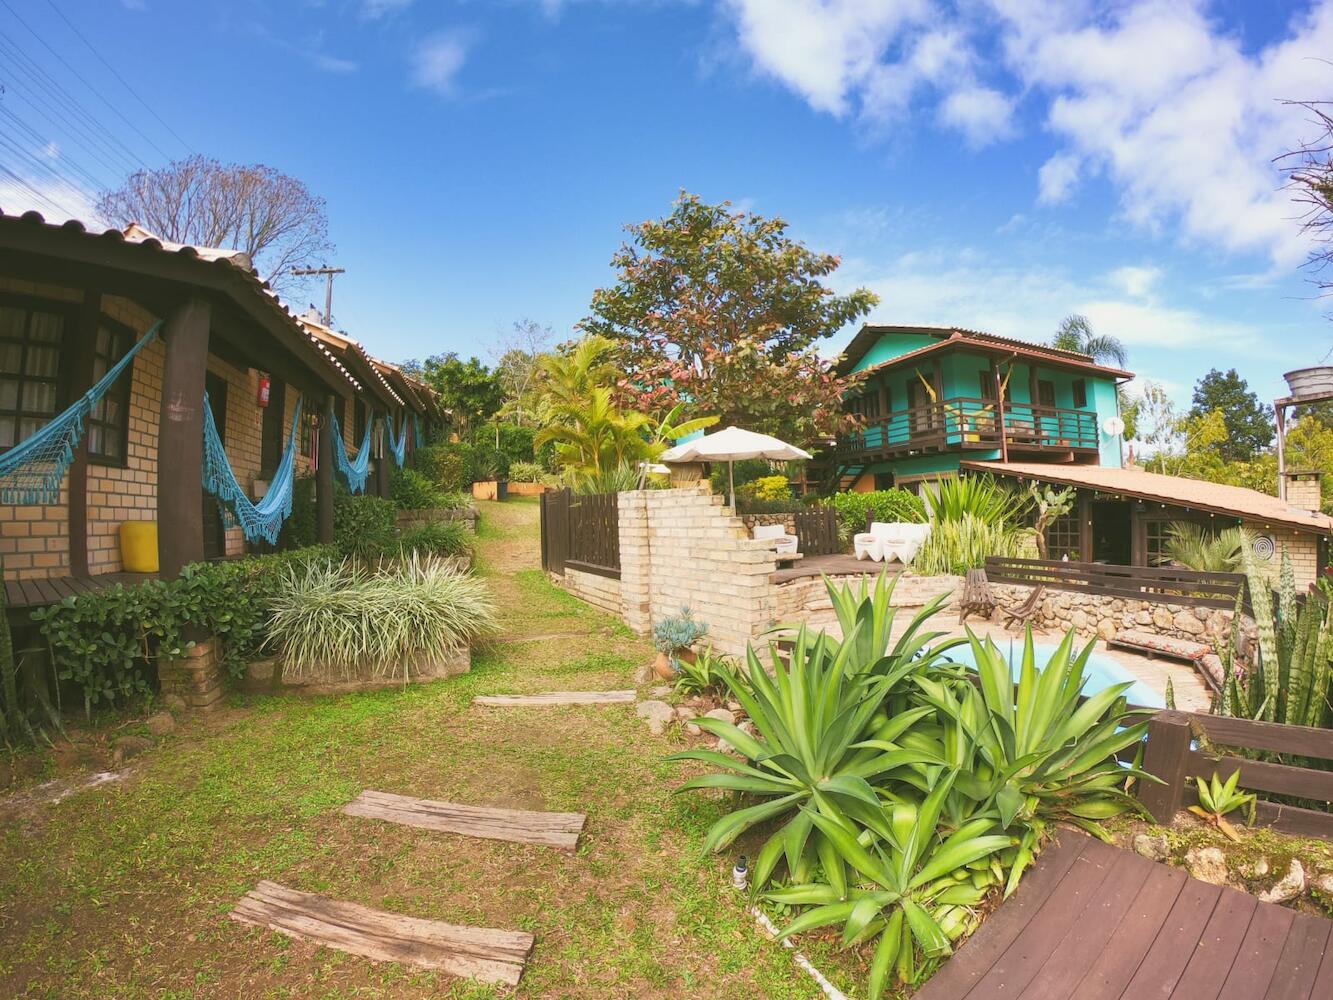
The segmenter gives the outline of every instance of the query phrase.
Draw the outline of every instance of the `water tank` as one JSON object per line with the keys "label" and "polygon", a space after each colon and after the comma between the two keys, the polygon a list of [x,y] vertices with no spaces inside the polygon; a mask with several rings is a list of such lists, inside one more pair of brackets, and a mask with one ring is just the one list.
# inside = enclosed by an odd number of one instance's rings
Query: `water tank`
{"label": "water tank", "polygon": [[1284,375],[1292,397],[1299,398],[1325,394],[1333,394],[1333,366],[1321,366],[1294,370]]}

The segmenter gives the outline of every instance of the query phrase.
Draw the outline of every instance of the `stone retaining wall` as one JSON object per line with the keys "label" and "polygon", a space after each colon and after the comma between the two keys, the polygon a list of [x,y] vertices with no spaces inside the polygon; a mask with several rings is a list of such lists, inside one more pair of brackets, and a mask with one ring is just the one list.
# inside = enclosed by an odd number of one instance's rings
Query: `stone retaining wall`
{"label": "stone retaining wall", "polygon": [[461,521],[468,530],[475,531],[479,511],[474,505],[459,509],[447,508],[433,508],[406,510],[398,511],[396,525],[400,531],[419,527],[425,524],[443,521]]}
{"label": "stone retaining wall", "polygon": [[[1037,614],[1031,620],[1035,627],[1065,630],[1071,627],[1083,635],[1095,635],[1103,639],[1113,638],[1119,629],[1134,629],[1172,637],[1216,644],[1226,642],[1230,636],[1233,614],[1232,610],[1118,598],[1105,595],[1087,595],[1065,590],[1048,589]],[[991,590],[1001,609],[1010,610],[1026,601],[1032,589],[1023,585],[992,584]],[[1248,622],[1247,631],[1253,639],[1254,623]]]}
{"label": "stone retaining wall", "polygon": [[[809,577],[790,581],[776,586],[776,604],[778,621],[782,623],[805,623],[817,627],[836,623],[836,618],[823,579],[819,577]],[[941,610],[942,615],[956,609],[957,597],[963,578],[956,576],[915,576],[910,574],[898,576],[890,602],[892,607],[919,608],[941,594],[949,596]],[[851,584],[858,587],[863,577],[858,575],[843,575],[829,578],[836,585]],[[869,582],[873,587],[874,577]]]}

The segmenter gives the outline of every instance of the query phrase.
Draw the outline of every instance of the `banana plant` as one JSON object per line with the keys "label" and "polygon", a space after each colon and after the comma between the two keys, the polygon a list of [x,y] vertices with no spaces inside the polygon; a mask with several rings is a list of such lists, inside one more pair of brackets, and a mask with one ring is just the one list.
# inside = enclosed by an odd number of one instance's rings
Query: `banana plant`
{"label": "banana plant", "polygon": [[[994,818],[978,816],[943,838],[936,832],[941,811],[959,772],[942,773],[919,806],[907,800],[888,805],[868,826],[871,836],[861,834],[813,805],[803,810],[840,859],[853,869],[861,881],[846,892],[826,883],[798,884],[766,894],[773,902],[810,907],[780,932],[783,938],[820,927],[843,924],[842,946],[850,947],[879,937],[870,969],[868,995],[873,1000],[881,996],[891,970],[902,983],[913,984],[940,959],[952,952],[952,941],[970,928],[971,907],[977,906],[996,878],[994,858],[1013,844],[1010,837],[993,833]],[[926,961],[917,961],[918,950]]]}
{"label": "banana plant", "polygon": [[857,648],[857,627],[838,645],[822,633],[812,635],[804,626],[797,633],[787,664],[772,650],[771,677],[751,648],[748,657],[748,678],[729,676],[726,683],[753,723],[756,736],[718,719],[698,718],[695,723],[736,750],[741,759],[714,750],[694,749],[672,755],[671,760],[702,762],[719,770],[688,780],[680,789],[719,788],[758,796],[765,801],[736,810],[718,820],[705,835],[705,851],[721,851],[749,828],[766,821],[784,819],[758,854],[751,881],[756,892],[764,887],[782,858],[793,877],[804,878],[818,859],[832,885],[845,892],[845,868],[804,807],[817,795],[823,810],[845,822],[879,811],[882,803],[871,782],[882,784],[898,771],[944,763],[930,754],[897,746],[893,741],[925,713],[920,710],[889,717],[883,708],[887,693],[906,676],[922,668],[919,660],[903,659],[873,676],[858,669],[852,658]]}

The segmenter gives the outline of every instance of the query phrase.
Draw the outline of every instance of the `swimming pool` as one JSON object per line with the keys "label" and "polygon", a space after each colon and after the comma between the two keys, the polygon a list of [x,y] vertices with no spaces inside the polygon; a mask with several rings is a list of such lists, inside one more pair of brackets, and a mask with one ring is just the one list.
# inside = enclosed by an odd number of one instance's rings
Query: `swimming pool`
{"label": "swimming pool", "polygon": [[[1165,708],[1164,695],[1149,685],[1137,679],[1106,653],[1094,648],[1084,669],[1087,676],[1083,694],[1090,695],[1118,683],[1132,682],[1133,686],[1125,692],[1130,704],[1154,708]],[[1016,681],[1021,671],[1023,640],[1015,638],[1007,643],[996,642],[1010,664],[1013,675]],[[975,668],[975,661],[970,643],[947,650],[946,655],[952,660]],[[1035,663],[1040,669],[1055,654],[1056,646],[1034,642]],[[1075,645],[1075,652],[1081,649],[1081,645]]]}

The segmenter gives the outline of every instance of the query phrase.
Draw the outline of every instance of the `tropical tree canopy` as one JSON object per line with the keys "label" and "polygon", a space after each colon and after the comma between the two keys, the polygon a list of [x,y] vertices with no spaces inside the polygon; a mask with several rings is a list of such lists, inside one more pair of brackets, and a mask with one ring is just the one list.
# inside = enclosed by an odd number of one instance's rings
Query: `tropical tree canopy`
{"label": "tropical tree canopy", "polygon": [[1072,314],[1062,320],[1050,344],[1054,348],[1086,354],[1099,364],[1113,364],[1122,367],[1126,364],[1128,355],[1125,345],[1113,336],[1095,334],[1087,318],[1079,314]]}
{"label": "tropical tree canopy", "polygon": [[1196,383],[1189,415],[1196,418],[1214,411],[1220,412],[1226,428],[1226,435],[1215,444],[1223,461],[1250,461],[1272,444],[1275,436],[1274,412],[1271,406],[1262,403],[1257,395],[1234,368],[1224,372],[1213,368]]}
{"label": "tropical tree canopy", "polygon": [[729,203],[707,205],[698,196],[682,193],[669,217],[628,227],[631,238],[611,259],[618,276],[616,285],[596,291],[581,329],[617,342],[624,375],[617,390],[625,406],[657,414],[683,401],[699,412],[719,415],[722,421],[805,444],[847,425],[841,399],[857,378],[835,375],[831,362],[819,355],[817,344],[868,313],[878,298],[865,288],[838,296],[822,281],[840,265],[839,257],[815,252],[789,237],[786,222],[732,209]]}

